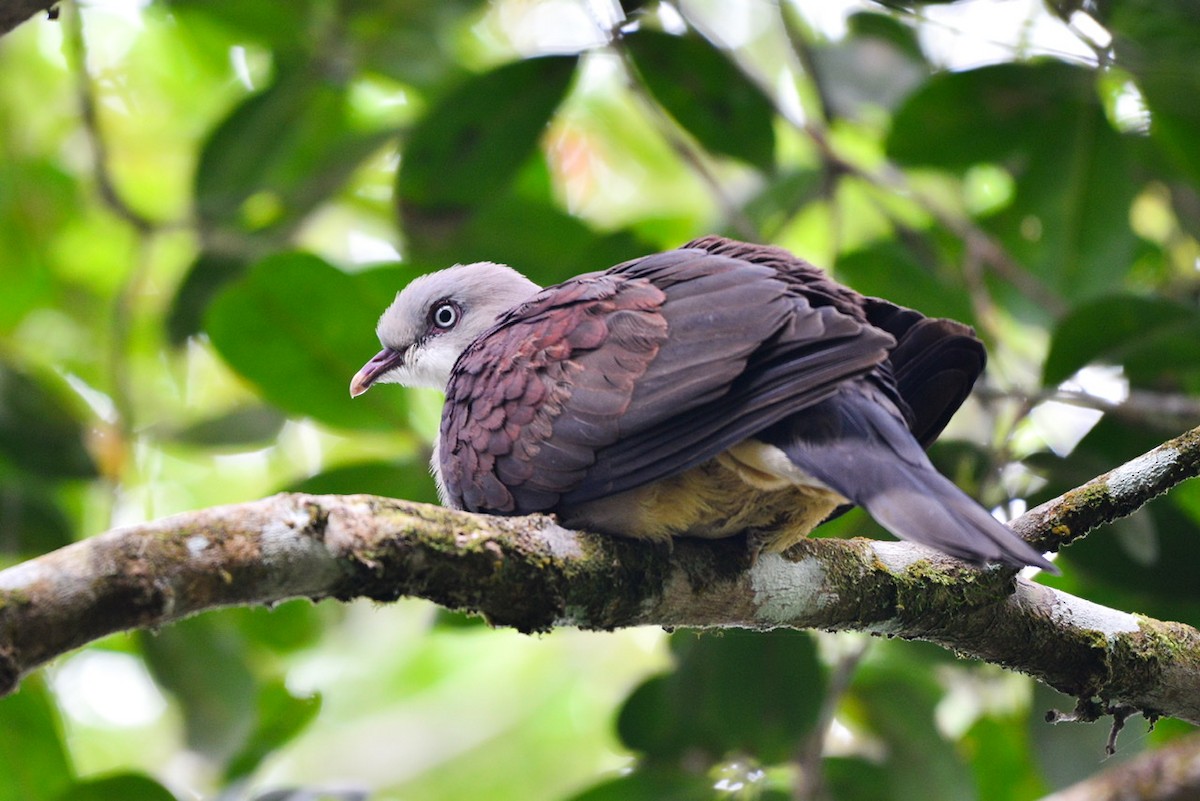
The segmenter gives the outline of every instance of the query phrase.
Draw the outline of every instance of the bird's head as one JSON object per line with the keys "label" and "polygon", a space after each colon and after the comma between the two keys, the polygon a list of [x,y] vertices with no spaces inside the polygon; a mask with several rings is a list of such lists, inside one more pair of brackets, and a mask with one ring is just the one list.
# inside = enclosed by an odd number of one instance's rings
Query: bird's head
{"label": "bird's head", "polygon": [[502,313],[526,300],[541,288],[510,267],[488,262],[456,266],[419,277],[403,289],[380,317],[376,331],[383,348],[355,374],[349,386],[353,398],[364,393],[375,383],[389,383],[445,389],[455,362],[470,343],[493,324]]}

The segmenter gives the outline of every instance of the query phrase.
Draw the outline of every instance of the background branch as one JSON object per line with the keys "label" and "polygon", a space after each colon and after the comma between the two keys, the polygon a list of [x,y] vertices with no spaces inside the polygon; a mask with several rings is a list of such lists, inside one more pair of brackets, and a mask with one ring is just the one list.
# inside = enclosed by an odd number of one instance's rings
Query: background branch
{"label": "background branch", "polygon": [[79,7],[74,7],[62,18],[67,46],[65,50],[75,77],[77,101],[83,128],[87,135],[92,153],[92,174],[99,194],[106,207],[128,224],[142,237],[154,231],[156,223],[137,211],[126,201],[113,178],[110,167],[110,150],[102,130],[95,89],[88,68],[88,51],[81,13]]}
{"label": "background branch", "polygon": [[1147,752],[1078,783],[1045,797],[1042,801],[1119,801],[1135,798],[1139,801],[1186,801],[1200,797],[1200,735],[1193,734],[1155,750]]}
{"label": "background branch", "polygon": [[974,391],[976,396],[984,400],[1015,400],[1030,408],[1043,402],[1052,401],[1099,411],[1128,424],[1165,432],[1171,432],[1196,425],[1200,420],[1200,400],[1185,394],[1132,388],[1123,400],[1114,401],[1082,391],[1066,390],[1054,387],[1038,390],[1015,388],[1002,389],[982,382]]}

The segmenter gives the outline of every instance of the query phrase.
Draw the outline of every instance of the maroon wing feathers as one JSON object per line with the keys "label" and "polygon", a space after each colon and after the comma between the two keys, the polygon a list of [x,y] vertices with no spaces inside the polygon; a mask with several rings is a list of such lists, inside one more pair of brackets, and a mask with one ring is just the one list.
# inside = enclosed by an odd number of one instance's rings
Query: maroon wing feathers
{"label": "maroon wing feathers", "polygon": [[893,338],[827,303],[815,308],[789,277],[781,278],[775,267],[687,249],[644,258],[551,287],[508,313],[466,350],[457,364],[448,387],[439,454],[443,482],[451,503],[475,512],[522,513],[551,510],[561,503],[577,503],[662,478],[709,458],[786,415],[829,396],[842,381],[868,372],[884,360]]}
{"label": "maroon wing feathers", "polygon": [[[576,485],[594,460],[594,449],[615,440],[636,381],[653,359],[666,335],[666,327],[658,311],[666,296],[646,281],[629,281],[606,275],[590,275],[544,291],[506,315],[462,354],[451,377],[442,421],[439,460],[444,485],[451,502],[469,510],[508,513],[547,509],[555,504],[564,487]],[[555,425],[568,407],[577,423],[571,431],[559,431]],[[596,353],[600,363],[587,370],[579,360]]]}

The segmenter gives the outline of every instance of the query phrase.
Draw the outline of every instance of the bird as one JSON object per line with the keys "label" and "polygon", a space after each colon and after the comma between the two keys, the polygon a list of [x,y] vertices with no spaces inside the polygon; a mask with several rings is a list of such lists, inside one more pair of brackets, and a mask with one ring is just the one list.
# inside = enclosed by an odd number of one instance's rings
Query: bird
{"label": "bird", "polygon": [[784,551],[851,504],[861,507],[892,534],[982,567],[991,564],[1057,571],[1051,562],[935,469],[925,451],[969,394],[986,361],[985,348],[969,326],[860,294],[783,248],[711,236],[543,288],[510,267],[490,262],[462,264],[418,277],[401,290],[379,319],[376,332],[383,348],[352,377],[349,393],[356,398],[380,382],[443,389],[445,400],[431,466],[444,506],[501,516],[551,512],[567,527],[655,541],[747,535],[755,553]]}

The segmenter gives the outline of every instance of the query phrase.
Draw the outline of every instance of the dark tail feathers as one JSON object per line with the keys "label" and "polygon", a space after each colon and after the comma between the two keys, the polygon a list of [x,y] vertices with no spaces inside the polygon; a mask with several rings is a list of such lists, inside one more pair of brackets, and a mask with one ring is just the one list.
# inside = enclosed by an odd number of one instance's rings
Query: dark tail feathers
{"label": "dark tail feathers", "polygon": [[994,562],[1016,567],[1031,565],[1056,573],[1060,572],[1030,545],[1022,540],[950,481],[938,473],[899,416],[864,382],[854,382],[832,397],[759,434],[760,439],[782,449],[796,466],[867,510],[872,517],[898,537],[927,545],[975,564]]}

